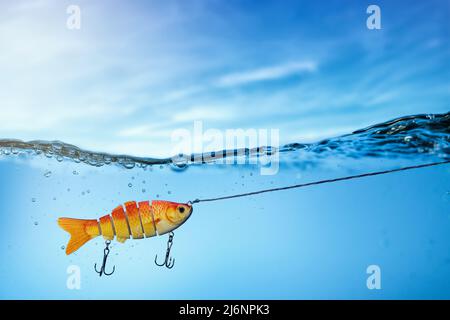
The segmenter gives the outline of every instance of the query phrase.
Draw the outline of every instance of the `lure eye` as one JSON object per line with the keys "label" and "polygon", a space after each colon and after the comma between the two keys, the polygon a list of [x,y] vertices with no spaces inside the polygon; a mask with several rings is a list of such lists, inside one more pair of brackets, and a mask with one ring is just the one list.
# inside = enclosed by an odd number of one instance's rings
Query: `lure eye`
{"label": "lure eye", "polygon": [[179,207],[178,210],[180,213],[184,213],[185,209],[184,207]]}

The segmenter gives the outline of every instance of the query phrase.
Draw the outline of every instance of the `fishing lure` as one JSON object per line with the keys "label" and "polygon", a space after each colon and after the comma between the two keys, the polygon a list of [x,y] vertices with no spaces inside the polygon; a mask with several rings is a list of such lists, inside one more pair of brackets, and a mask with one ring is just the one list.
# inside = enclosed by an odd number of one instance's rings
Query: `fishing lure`
{"label": "fishing lure", "polygon": [[122,243],[131,237],[134,239],[141,239],[165,234],[174,230],[184,223],[190,216],[193,209],[191,204],[178,203],[167,201],[158,200],[156,201],[144,201],[137,203],[134,201],[125,202],[124,206],[120,205],[115,208],[111,213],[98,219],[79,219],[62,217],[58,219],[58,225],[63,229],[68,232],[71,236],[66,248],[66,254],[68,255],[76,251],[88,241],[101,235],[107,241],[112,241],[115,236],[117,241]]}

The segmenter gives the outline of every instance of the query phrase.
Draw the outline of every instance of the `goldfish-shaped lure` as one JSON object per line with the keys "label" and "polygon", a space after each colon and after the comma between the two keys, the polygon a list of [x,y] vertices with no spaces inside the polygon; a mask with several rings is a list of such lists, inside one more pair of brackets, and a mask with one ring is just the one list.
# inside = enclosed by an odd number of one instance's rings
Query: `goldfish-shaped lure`
{"label": "goldfish-shaped lure", "polygon": [[102,235],[105,240],[113,240],[116,236],[118,241],[122,243],[131,237],[134,239],[141,239],[145,237],[151,237],[164,234],[172,231],[184,223],[190,216],[192,212],[192,205],[165,201],[143,201],[138,203],[131,201],[118,206],[112,211],[110,215],[105,215],[97,220],[93,219],[58,218],[58,223],[61,228],[70,233],[71,237],[66,248],[66,254],[69,255],[77,250],[88,241],[98,236]]}

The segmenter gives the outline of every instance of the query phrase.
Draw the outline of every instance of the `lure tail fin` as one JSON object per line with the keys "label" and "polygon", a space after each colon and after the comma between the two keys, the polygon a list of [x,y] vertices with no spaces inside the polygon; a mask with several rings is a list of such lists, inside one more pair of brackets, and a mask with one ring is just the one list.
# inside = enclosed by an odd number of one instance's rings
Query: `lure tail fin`
{"label": "lure tail fin", "polygon": [[89,220],[69,218],[58,218],[58,224],[61,228],[70,233],[71,237],[67,245],[66,250],[66,254],[68,255],[74,252],[87,242],[100,234],[100,228],[97,220]]}

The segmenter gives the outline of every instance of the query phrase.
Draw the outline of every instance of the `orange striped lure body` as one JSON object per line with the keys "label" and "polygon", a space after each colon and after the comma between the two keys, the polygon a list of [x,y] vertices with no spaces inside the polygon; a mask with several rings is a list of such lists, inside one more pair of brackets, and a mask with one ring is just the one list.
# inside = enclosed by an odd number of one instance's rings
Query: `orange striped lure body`
{"label": "orange striped lure body", "polygon": [[174,230],[186,221],[192,213],[192,206],[189,204],[178,203],[166,201],[143,201],[138,203],[131,201],[125,203],[124,206],[120,205],[113,210],[110,215],[106,215],[97,220],[93,219],[89,220],[84,219],[64,218],[59,218],[58,223],[61,228],[70,233],[71,237],[66,248],[66,254],[69,255],[77,250],[88,241],[98,236],[102,235],[105,240],[113,240],[115,236],[121,244],[131,237],[134,239],[140,239],[164,234]]}

